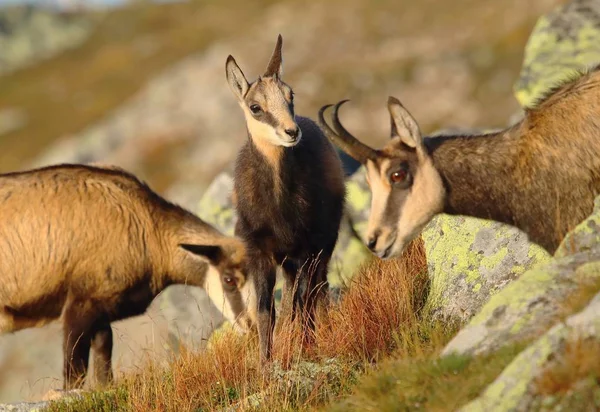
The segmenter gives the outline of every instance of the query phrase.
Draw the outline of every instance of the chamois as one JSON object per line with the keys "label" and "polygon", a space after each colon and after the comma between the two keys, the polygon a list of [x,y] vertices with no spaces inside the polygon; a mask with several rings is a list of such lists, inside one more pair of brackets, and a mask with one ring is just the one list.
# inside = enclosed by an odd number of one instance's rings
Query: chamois
{"label": "chamois", "polygon": [[111,322],[143,313],[156,295],[171,284],[185,284],[204,287],[211,299],[230,321],[240,328],[250,327],[250,318],[246,312],[243,292],[246,279],[242,268],[245,257],[245,248],[241,240],[223,235],[214,228],[189,212],[165,200],[134,176],[119,168],[78,165],[59,165],[22,172],[0,175],[0,217],[0,333],[7,333],[30,327],[38,327],[60,318],[64,328],[64,389],[82,386],[88,368],[89,352],[93,350],[96,381],[103,384],[112,379],[111,355],[112,349]]}
{"label": "chamois", "polygon": [[399,255],[410,240],[417,236],[425,225],[438,213],[471,216],[498,221],[515,226],[528,235],[529,239],[553,254],[567,233],[592,212],[594,199],[600,192],[600,69],[596,67],[553,89],[533,107],[527,108],[523,119],[515,125],[493,133],[478,135],[452,135],[423,138],[416,121],[396,98],[389,97],[388,104],[392,127],[392,138],[382,150],[375,150],[358,141],[341,124],[337,113],[344,100],[335,105],[332,115],[333,128],[329,127],[322,116],[329,105],[319,111],[319,123],[329,138],[365,166],[373,197],[366,238],[367,246],[382,259]]}
{"label": "chamois", "polygon": [[292,317],[301,308],[305,343],[311,338],[310,334],[314,326],[315,307],[327,296],[327,269],[337,238],[345,200],[344,172],[334,147],[312,120],[294,114],[292,88],[282,81],[282,38],[280,34],[265,73],[250,85],[232,56],[226,60],[226,75],[228,82],[244,113],[249,137],[237,156],[234,175],[234,189],[238,219],[235,232],[245,241],[247,252],[247,276],[254,282],[256,299],[255,305],[260,347],[260,359],[263,364],[270,359],[275,318],[273,295],[277,265],[281,265],[284,273],[283,305],[287,307],[291,304]]}

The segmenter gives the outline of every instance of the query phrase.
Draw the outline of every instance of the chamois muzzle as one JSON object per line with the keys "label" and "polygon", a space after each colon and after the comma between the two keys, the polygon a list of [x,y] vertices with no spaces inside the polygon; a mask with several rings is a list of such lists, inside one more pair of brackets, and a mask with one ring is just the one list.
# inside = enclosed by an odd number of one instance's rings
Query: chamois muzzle
{"label": "chamois muzzle", "polygon": [[331,141],[345,152],[356,160],[364,164],[370,159],[374,159],[378,156],[375,150],[361,142],[349,133],[341,124],[338,113],[340,107],[350,100],[342,100],[335,105],[331,116],[334,129],[329,126],[325,120],[323,114],[331,105],[326,105],[321,108],[319,112],[318,119],[319,126],[322,128],[325,134]]}

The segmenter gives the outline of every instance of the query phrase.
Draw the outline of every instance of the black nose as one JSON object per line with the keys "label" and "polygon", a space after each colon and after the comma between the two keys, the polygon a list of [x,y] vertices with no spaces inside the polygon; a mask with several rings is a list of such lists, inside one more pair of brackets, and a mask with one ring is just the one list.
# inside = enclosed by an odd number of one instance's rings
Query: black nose
{"label": "black nose", "polygon": [[374,251],[377,241],[377,236],[374,236],[369,239],[368,238],[367,247],[372,251]]}
{"label": "black nose", "polygon": [[294,139],[296,139],[299,133],[299,129],[297,127],[293,129],[286,129],[285,132],[287,135]]}

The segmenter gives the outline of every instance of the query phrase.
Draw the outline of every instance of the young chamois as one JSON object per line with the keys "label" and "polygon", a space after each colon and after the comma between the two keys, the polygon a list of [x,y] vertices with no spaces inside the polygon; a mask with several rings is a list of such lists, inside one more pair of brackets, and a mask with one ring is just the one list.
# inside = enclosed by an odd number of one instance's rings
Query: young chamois
{"label": "young chamois", "polygon": [[307,118],[295,116],[292,89],[282,81],[282,39],[280,35],[264,75],[250,85],[233,57],[229,56],[226,63],[227,80],[245,115],[249,138],[239,153],[235,167],[234,188],[238,218],[236,232],[245,242],[248,256],[247,276],[254,282],[256,293],[255,307],[260,346],[260,358],[263,363],[270,359],[275,315],[273,296],[277,264],[282,266],[285,278],[282,302],[287,308],[291,303],[292,317],[297,311],[302,310],[304,337],[308,339],[314,326],[315,306],[327,296],[327,267],[336,242],[343,211],[345,194],[344,173],[338,156],[333,146],[314,122]]}
{"label": "young chamois", "polygon": [[415,120],[396,98],[390,97],[388,103],[392,127],[392,140],[381,150],[374,150],[359,141],[343,128],[338,117],[338,110],[344,100],[336,105],[332,115],[333,129],[323,120],[324,106],[319,113],[319,123],[329,137],[346,152],[365,165],[372,194],[372,203],[366,238],[367,246],[382,259],[397,256],[434,216],[439,213],[467,215],[506,223],[521,229],[531,240],[553,253],[568,232],[591,213],[595,196],[600,195],[600,70],[595,68],[582,74],[577,78],[553,89],[532,108],[528,108],[522,121],[502,131],[483,135],[456,135],[423,138]]}
{"label": "young chamois", "polygon": [[110,322],[144,313],[156,295],[171,284],[188,284],[205,288],[210,297],[227,318],[242,328],[249,326],[242,292],[246,279],[242,269],[246,250],[241,241],[223,235],[194,215],[166,201],[132,175],[118,168],[106,168],[78,165],[61,165],[0,176],[0,334],[31,327],[38,327],[62,317],[64,327],[64,385],[66,389],[81,386],[87,371],[90,347],[94,355],[95,378],[100,384],[112,380],[111,356],[113,340]]}

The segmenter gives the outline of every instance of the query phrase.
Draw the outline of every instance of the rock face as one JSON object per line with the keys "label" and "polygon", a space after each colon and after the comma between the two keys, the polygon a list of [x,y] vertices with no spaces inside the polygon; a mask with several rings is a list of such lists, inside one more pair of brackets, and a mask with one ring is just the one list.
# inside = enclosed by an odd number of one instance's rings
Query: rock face
{"label": "rock face", "polygon": [[[556,359],[560,359],[564,354],[567,342],[575,343],[584,342],[589,345],[591,340],[600,345],[600,293],[588,305],[583,311],[567,318],[565,322],[558,324],[531,345],[515,358],[512,362],[492,384],[488,386],[480,397],[460,409],[461,412],[508,411],[553,410],[596,410],[600,405],[593,405],[587,399],[579,400],[579,405],[571,404],[569,408],[564,405],[564,400],[543,396],[538,394],[535,387],[536,380],[549,368],[553,367]],[[574,400],[566,399],[570,403]]]}
{"label": "rock face", "polygon": [[0,9],[0,74],[32,64],[42,59],[48,58],[66,49],[77,46],[87,38],[93,27],[93,23],[89,17],[60,13],[28,5],[7,7]]}
{"label": "rock face", "polygon": [[568,3],[545,16],[539,19],[531,35],[526,47],[524,61],[519,80],[515,86],[516,96],[522,106],[526,107],[530,106],[548,90],[552,87],[577,71],[600,62],[600,2],[596,0],[576,0]]}
{"label": "rock face", "polygon": [[495,294],[532,267],[549,259],[548,253],[542,248],[527,241],[527,236],[516,228],[490,221],[467,217],[441,215],[434,218],[423,232],[422,237],[424,241],[431,285],[427,306],[435,317],[458,319],[463,322],[469,320]]}
{"label": "rock face", "polygon": [[504,345],[530,339],[555,323],[564,300],[584,282],[592,282],[596,279],[600,279],[600,234],[598,222],[600,218],[600,197],[595,200],[595,209],[591,216],[569,233],[557,251],[555,258],[526,272],[489,300],[475,317],[458,334],[447,346],[443,353],[477,354],[494,350]]}
{"label": "rock face", "polygon": [[462,354],[480,354],[490,352],[508,344],[525,341],[539,335],[540,331],[546,330],[558,320],[563,302],[583,282],[588,282],[600,277],[600,249],[593,252],[584,252],[553,260],[544,265],[529,270],[492,297],[483,307],[444,349],[443,354],[457,353]]}

